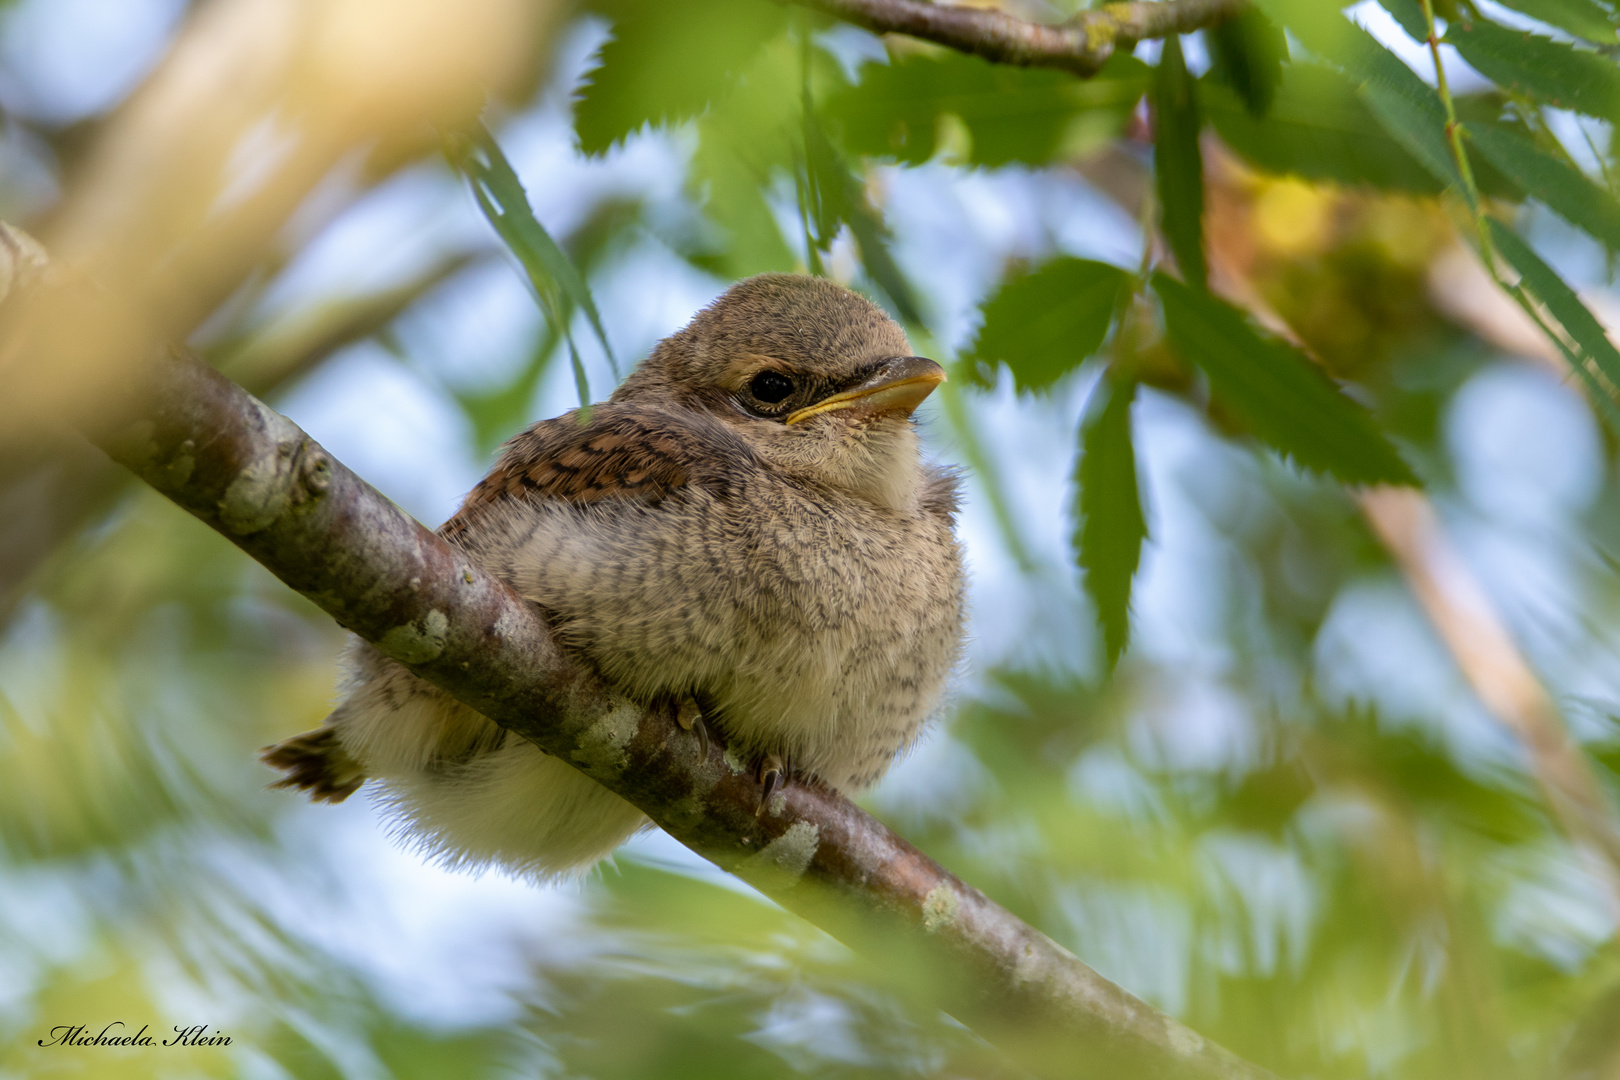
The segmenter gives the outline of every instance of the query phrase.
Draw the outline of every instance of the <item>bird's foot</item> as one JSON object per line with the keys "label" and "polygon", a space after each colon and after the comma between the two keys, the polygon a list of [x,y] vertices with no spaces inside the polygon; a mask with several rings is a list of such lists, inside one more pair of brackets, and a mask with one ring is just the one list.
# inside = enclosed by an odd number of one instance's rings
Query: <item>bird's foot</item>
{"label": "bird's foot", "polygon": [[756,811],[756,817],[763,815],[773,795],[786,783],[787,769],[781,758],[774,754],[768,754],[761,761],[759,768],[759,777],[762,787],[759,805]]}
{"label": "bird's foot", "polygon": [[698,757],[700,761],[706,760],[709,754],[710,740],[709,733],[703,719],[702,710],[695,699],[689,697],[675,705],[675,720],[679,727],[686,731],[695,733],[698,739],[699,749]]}

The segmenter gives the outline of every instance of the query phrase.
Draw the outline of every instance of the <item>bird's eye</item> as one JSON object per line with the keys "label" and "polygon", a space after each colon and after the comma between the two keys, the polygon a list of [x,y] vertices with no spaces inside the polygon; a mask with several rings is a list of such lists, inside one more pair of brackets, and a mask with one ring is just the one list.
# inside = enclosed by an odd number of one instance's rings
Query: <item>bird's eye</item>
{"label": "bird's eye", "polygon": [[759,373],[749,383],[749,392],[757,400],[766,404],[777,404],[786,399],[795,389],[792,379],[777,371],[767,370]]}

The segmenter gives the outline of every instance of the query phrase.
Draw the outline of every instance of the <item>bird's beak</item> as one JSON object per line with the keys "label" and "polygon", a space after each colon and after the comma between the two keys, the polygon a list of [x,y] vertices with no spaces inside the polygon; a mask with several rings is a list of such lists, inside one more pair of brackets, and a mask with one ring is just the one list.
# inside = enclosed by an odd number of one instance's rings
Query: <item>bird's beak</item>
{"label": "bird's beak", "polygon": [[890,416],[907,417],[947,377],[944,369],[934,361],[923,357],[897,357],[883,362],[875,372],[856,386],[789,414],[785,419],[786,425],[796,424],[816,415],[837,410],[846,410],[863,418]]}

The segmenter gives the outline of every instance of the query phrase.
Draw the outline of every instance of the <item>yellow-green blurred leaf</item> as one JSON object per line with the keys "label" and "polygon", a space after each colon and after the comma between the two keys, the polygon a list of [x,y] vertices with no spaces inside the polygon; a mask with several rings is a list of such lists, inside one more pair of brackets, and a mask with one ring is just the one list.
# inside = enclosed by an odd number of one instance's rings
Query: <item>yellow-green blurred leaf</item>
{"label": "yellow-green blurred leaf", "polygon": [[684,120],[700,114],[714,98],[721,96],[768,39],[781,33],[789,17],[784,7],[745,0],[692,0],[676,4],[655,0],[603,0],[592,7],[613,19],[612,38],[602,49],[598,66],[592,71],[575,107],[575,127],[582,151],[598,155],[640,127]]}

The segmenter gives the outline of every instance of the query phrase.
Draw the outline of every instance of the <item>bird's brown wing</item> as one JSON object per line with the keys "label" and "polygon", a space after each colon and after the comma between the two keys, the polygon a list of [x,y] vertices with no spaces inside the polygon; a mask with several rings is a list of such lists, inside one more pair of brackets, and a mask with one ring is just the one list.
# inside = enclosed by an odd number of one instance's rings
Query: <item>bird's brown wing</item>
{"label": "bird's brown wing", "polygon": [[537,501],[556,500],[582,505],[614,500],[633,500],[653,504],[696,485],[725,497],[730,487],[729,478],[753,456],[745,443],[712,419],[611,403],[593,408],[588,421],[582,423],[576,412],[539,422],[508,442],[494,468],[468,495],[460,510],[437,531],[454,543],[491,507],[507,500]]}

